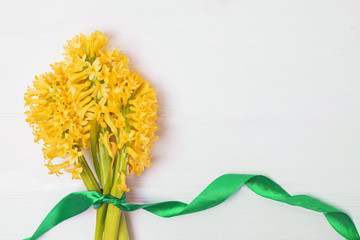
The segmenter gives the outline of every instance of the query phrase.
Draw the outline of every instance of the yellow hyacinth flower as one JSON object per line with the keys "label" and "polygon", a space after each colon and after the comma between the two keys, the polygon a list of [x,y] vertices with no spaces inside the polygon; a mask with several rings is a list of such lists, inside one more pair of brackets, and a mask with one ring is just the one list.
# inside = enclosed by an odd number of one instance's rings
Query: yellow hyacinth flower
{"label": "yellow hyacinth flower", "polygon": [[[43,151],[45,159],[49,162],[45,165],[49,167],[51,173],[59,174],[61,169],[66,169],[70,165],[78,166],[78,157],[82,155],[81,147],[86,148],[90,135],[90,127],[78,116],[77,107],[80,103],[76,102],[67,85],[67,80],[62,63],[58,63],[52,66],[54,72],[41,75],[35,78],[34,84],[33,88],[29,87],[25,95],[26,105],[29,106],[29,110],[25,112],[28,117],[26,120],[34,130],[35,140],[37,142],[41,140],[44,144]],[[62,164],[63,168],[53,167],[52,160],[58,157],[67,159],[68,164]]]}
{"label": "yellow hyacinth flower", "polygon": [[[150,162],[152,143],[156,139],[155,132],[157,128],[155,123],[157,107],[156,93],[149,83],[143,79],[135,72],[130,72],[127,57],[116,48],[113,52],[106,45],[109,39],[102,33],[97,31],[87,36],[81,34],[69,41],[65,49],[65,61],[52,65],[53,71],[36,77],[33,86],[28,88],[25,98],[26,104],[29,108],[26,112],[28,123],[33,127],[36,142],[42,140],[44,145],[43,149],[44,155],[51,173],[60,174],[62,169],[73,174],[73,178],[77,179],[82,167],[77,158],[83,155],[82,148],[87,148],[89,144],[91,123],[96,120],[102,128],[107,129],[107,133],[98,140],[104,144],[110,155],[112,147],[110,137],[114,134],[118,150],[125,149],[130,174],[134,173],[138,175],[147,167],[151,166]],[[66,159],[67,164],[53,165],[52,160],[59,157]]]}

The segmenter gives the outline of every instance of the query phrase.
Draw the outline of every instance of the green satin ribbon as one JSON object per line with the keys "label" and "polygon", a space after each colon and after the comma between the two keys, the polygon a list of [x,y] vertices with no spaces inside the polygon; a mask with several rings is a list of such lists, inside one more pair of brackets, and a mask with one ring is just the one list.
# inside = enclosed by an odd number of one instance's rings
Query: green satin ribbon
{"label": "green satin ribbon", "polygon": [[349,240],[360,240],[359,234],[353,222],[347,214],[317,199],[304,195],[300,195],[292,196],[276,183],[264,176],[258,175],[230,174],[225,174],[216,179],[209,185],[189,204],[177,201],[172,201],[149,204],[131,204],[125,202],[125,195],[120,199],[107,195],[103,195],[97,192],[75,192],[70,194],[65,197],[53,208],[40,225],[32,237],[25,240],[33,240],[38,238],[43,234],[61,222],[83,212],[92,206],[96,209],[100,207],[103,203],[108,204],[112,204],[125,211],[131,211],[143,209],[161,217],[172,217],[201,211],[215,206],[223,202],[245,184],[249,188],[258,195],[277,201],[323,213],[330,224],[339,234]]}

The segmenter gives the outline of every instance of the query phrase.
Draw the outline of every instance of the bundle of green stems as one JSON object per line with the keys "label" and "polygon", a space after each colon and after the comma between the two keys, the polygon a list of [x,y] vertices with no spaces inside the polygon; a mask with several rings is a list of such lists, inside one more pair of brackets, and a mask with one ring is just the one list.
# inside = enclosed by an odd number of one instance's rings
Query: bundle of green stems
{"label": "bundle of green stems", "polygon": [[[121,198],[124,193],[120,191],[116,184],[122,184],[121,173],[125,174],[127,169],[127,164],[128,160],[125,150],[126,145],[121,149],[116,151],[115,156],[110,156],[104,144],[98,139],[107,132],[112,130],[103,128],[96,122],[94,122],[91,128],[90,138],[92,158],[95,170],[98,180],[95,177],[84,156],[78,157],[83,169],[80,175],[88,191],[96,191],[104,195],[110,195],[119,198]],[[124,213],[118,208],[111,204],[103,204],[97,211],[96,221],[95,240],[130,240]]]}

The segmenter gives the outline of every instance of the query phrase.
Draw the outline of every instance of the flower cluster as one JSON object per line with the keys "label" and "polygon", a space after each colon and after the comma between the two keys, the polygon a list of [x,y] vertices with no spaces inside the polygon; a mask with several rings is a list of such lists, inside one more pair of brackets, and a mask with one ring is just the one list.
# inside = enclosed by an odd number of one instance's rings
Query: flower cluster
{"label": "flower cluster", "polygon": [[[35,77],[33,87],[29,87],[25,95],[27,121],[33,129],[36,142],[42,141],[44,145],[43,150],[44,156],[47,161],[46,166],[50,169],[50,173],[62,174],[62,169],[67,172],[71,172],[73,177],[79,179],[82,168],[79,157],[83,155],[82,149],[89,147],[90,133],[91,126],[95,121],[105,132],[99,136],[99,141],[105,145],[109,155],[113,159],[121,149],[126,155],[129,172],[139,174],[147,167],[151,166],[150,159],[150,152],[156,137],[154,133],[157,129],[155,122],[157,118],[157,102],[155,90],[151,88],[150,83],[141,78],[138,73],[130,71],[127,57],[117,49],[111,51],[106,45],[108,40],[104,33],[97,31],[88,36],[81,34],[69,41],[65,49],[65,61],[51,65],[52,72]],[[59,157],[65,160],[60,164],[53,164],[52,160]]]}

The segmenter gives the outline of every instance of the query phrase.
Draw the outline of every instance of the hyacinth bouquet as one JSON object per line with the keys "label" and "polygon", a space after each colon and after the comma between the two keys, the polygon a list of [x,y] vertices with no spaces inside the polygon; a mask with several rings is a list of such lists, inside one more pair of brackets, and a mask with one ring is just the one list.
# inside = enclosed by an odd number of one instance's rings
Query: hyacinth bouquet
{"label": "hyacinth bouquet", "polygon": [[[149,82],[140,77],[138,73],[129,69],[127,57],[117,49],[111,51],[107,43],[109,39],[104,33],[97,31],[87,36],[81,34],[69,41],[65,48],[65,60],[51,65],[52,72],[36,76],[32,87],[29,87],[25,95],[27,121],[32,128],[35,136],[35,142],[42,142],[44,158],[51,174],[60,175],[66,172],[71,174],[73,179],[82,179],[88,191],[94,191],[119,198],[126,192],[130,190],[126,183],[126,173],[139,175],[146,167],[150,167],[150,152],[156,139],[155,132],[157,128],[155,121],[157,117],[156,113],[158,108],[155,90],[151,87]],[[96,221],[95,240],[129,239],[125,218],[120,209],[111,204],[103,204],[97,211]],[[83,149],[91,148],[93,166],[95,170],[95,175],[84,156]]]}

